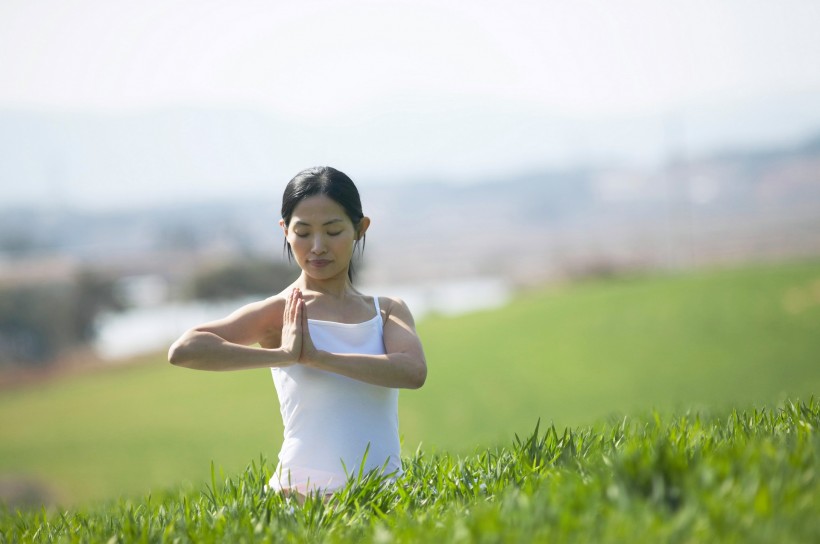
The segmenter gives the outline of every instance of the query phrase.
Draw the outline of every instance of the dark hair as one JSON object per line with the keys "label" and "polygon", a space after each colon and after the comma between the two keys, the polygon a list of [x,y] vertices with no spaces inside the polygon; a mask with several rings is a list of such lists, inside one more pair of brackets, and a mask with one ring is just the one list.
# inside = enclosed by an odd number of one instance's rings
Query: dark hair
{"label": "dark hair", "polygon": [[[285,189],[282,200],[281,216],[287,226],[289,226],[294,210],[299,203],[306,198],[317,195],[324,195],[341,206],[352,223],[357,234],[357,239],[354,245],[354,255],[357,248],[362,252],[364,248],[364,236],[358,237],[358,232],[363,215],[359,193],[353,181],[344,173],[331,167],[325,166],[308,168],[300,172],[290,180]],[[286,238],[284,244],[290,262],[293,258],[292,250]],[[352,258],[348,271],[348,277],[352,282],[353,276],[353,266]],[[359,249],[359,241],[363,243]]]}

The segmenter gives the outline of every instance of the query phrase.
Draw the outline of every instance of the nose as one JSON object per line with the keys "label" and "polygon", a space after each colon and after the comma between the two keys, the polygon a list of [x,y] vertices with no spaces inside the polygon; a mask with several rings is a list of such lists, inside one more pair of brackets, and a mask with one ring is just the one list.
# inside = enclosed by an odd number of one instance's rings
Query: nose
{"label": "nose", "polygon": [[317,235],[313,237],[311,252],[314,254],[319,255],[325,252],[326,250],[323,237],[321,235]]}

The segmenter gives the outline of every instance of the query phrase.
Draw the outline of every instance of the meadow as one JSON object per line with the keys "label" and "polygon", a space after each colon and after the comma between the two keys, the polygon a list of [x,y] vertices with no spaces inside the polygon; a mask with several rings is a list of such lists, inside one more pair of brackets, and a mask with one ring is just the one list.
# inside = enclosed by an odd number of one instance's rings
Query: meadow
{"label": "meadow", "polygon": [[[429,364],[428,382],[420,391],[402,391],[399,405],[404,456],[431,462],[439,456],[458,466],[483,448],[501,447],[507,456],[516,436],[529,434],[539,420],[543,428],[583,428],[589,433],[611,433],[613,423],[654,410],[663,415],[707,413],[729,415],[734,408],[770,407],[789,399],[810,399],[820,388],[820,261],[808,261],[674,274],[626,277],[524,291],[505,308],[456,317],[428,316],[419,325]],[[204,373],[171,367],[160,354],[135,363],[55,381],[0,392],[0,473],[28,479],[50,489],[50,503],[75,506],[108,499],[197,493],[209,480],[212,462],[218,473],[252,480],[274,465],[282,430],[270,372]],[[252,460],[262,460],[255,472],[243,472]]]}
{"label": "meadow", "polygon": [[732,412],[722,416],[694,413],[664,416],[657,412],[604,425],[559,431],[553,426],[516,438],[509,446],[489,448],[459,458],[446,453],[429,456],[420,451],[402,460],[404,472],[395,482],[376,472],[360,475],[327,501],[312,495],[303,502],[262,489],[271,473],[264,458],[250,464],[244,472],[226,479],[212,468],[210,484],[195,492],[177,491],[58,512],[0,510],[0,542],[361,542],[725,542],[762,543],[817,542],[820,537],[820,478],[818,474],[820,403],[813,399],[808,402],[786,401],[782,406]]}

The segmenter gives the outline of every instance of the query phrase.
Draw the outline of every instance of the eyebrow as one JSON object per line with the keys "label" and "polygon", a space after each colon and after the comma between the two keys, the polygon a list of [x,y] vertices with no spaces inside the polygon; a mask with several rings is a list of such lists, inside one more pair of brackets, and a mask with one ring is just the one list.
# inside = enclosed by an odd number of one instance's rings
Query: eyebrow
{"label": "eyebrow", "polygon": [[[339,218],[337,218],[326,222],[322,224],[322,226],[326,226],[339,222],[343,222],[343,220]],[[305,226],[310,227],[311,225],[312,224],[299,220],[297,220],[294,226]]]}

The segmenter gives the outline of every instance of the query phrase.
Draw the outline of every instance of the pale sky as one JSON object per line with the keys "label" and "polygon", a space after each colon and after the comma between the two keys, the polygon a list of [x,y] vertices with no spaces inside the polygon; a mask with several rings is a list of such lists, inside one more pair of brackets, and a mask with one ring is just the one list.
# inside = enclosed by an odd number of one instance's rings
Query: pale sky
{"label": "pale sky", "polygon": [[256,108],[292,116],[338,116],[456,98],[472,101],[515,101],[524,108],[572,116],[656,112],[690,104],[734,97],[820,90],[820,70],[817,61],[820,50],[820,3],[813,1],[764,0],[662,2],[657,0],[561,1],[387,1],[343,0],[294,2],[272,1],[116,1],[4,0],[0,5],[0,107],[115,111],[175,104]]}
{"label": "pale sky", "polygon": [[[796,134],[820,125],[820,2],[813,0],[705,0],[508,1],[388,0],[223,1],[1,0],[0,9],[0,110],[138,115],[164,108],[197,108],[258,112],[305,130],[304,145],[283,140],[280,164],[259,166],[279,178],[299,166],[343,162],[372,178],[395,166],[409,175],[476,175],[496,169],[528,168],[581,155],[605,155],[627,141],[623,127],[643,122],[643,142],[663,139],[647,133],[648,119],[683,119],[692,142],[755,134]],[[795,96],[792,109],[742,128],[748,109],[757,110],[758,99],[788,105]],[[708,115],[727,114],[736,127],[717,127]],[[563,122],[594,123],[581,130],[565,130]],[[595,128],[600,120],[611,122],[608,132]],[[24,165],[13,172],[34,169]]]}

